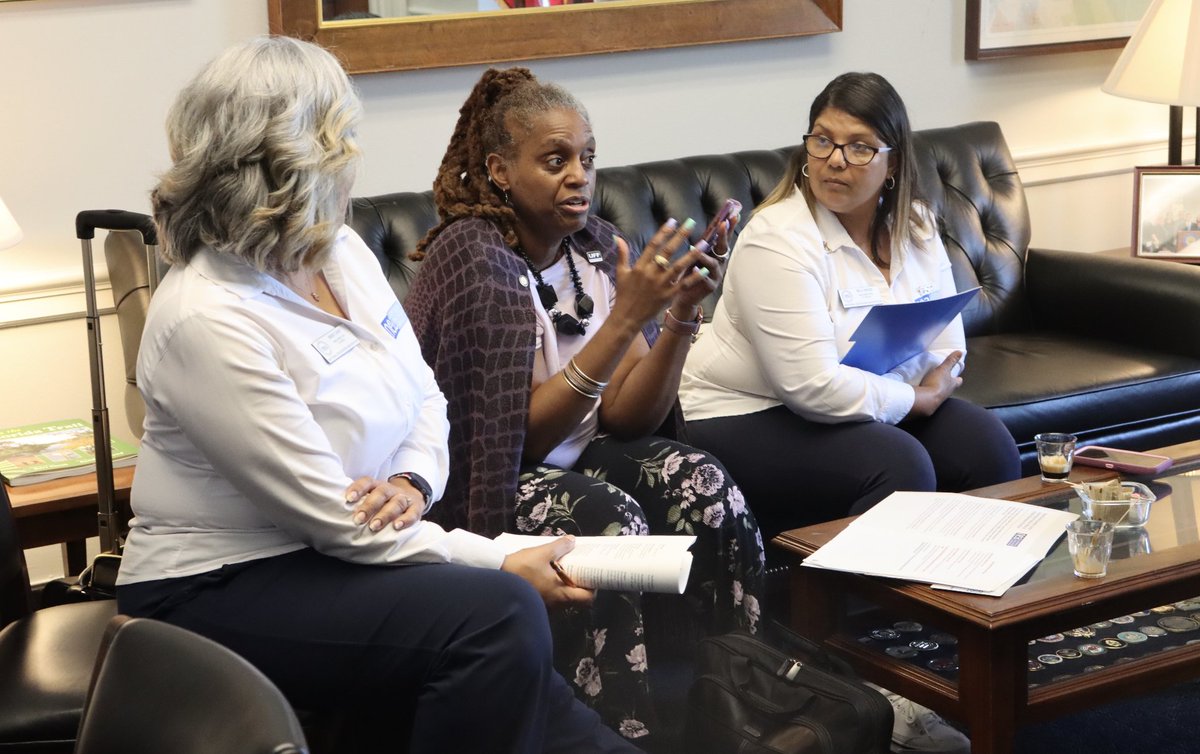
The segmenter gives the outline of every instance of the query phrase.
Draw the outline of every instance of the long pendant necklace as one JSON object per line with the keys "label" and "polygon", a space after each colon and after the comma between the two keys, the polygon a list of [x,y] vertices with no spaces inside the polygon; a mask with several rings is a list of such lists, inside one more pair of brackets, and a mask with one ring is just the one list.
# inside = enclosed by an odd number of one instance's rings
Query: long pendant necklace
{"label": "long pendant necklace", "polygon": [[538,296],[558,333],[565,335],[584,335],[590,322],[590,317],[594,310],[594,303],[591,297],[584,292],[581,280],[568,241],[564,237],[561,247],[567,261],[570,277],[576,294],[575,303],[576,316],[569,315],[557,308],[559,298],[554,288],[545,282],[541,274],[523,249],[519,246],[514,249],[524,261],[535,279]]}

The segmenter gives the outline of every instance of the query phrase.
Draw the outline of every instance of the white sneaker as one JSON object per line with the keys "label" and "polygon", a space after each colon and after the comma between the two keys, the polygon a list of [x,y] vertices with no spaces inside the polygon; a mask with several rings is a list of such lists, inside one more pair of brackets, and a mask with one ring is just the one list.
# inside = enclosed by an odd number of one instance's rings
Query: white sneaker
{"label": "white sneaker", "polygon": [[887,698],[894,710],[894,721],[892,737],[892,751],[897,753],[918,752],[937,752],[941,754],[970,754],[970,741],[963,733],[950,725],[932,710],[899,695],[872,684],[867,684],[881,693]]}

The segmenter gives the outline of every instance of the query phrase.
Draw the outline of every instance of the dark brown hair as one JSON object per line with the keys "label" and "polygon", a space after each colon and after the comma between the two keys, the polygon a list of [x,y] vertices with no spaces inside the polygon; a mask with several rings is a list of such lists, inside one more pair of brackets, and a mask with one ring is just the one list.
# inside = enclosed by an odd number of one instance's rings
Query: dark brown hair
{"label": "dark brown hair", "polygon": [[[892,248],[893,254],[907,240],[919,248],[925,246],[920,232],[921,220],[913,210],[913,202],[920,202],[910,124],[905,106],[898,93],[886,79],[875,73],[850,72],[842,74],[831,81],[811,104],[808,125],[810,132],[818,117],[828,108],[838,109],[861,121],[873,129],[885,144],[892,147],[891,155],[895,158],[894,187],[883,192],[883,200],[870,229],[872,241],[877,243],[890,223],[892,231]],[[802,170],[807,160],[807,154],[802,143],[792,155],[783,179],[764,200],[756,211],[782,200],[799,188],[811,207],[815,199]]]}
{"label": "dark brown hair", "polygon": [[588,121],[587,112],[575,98],[558,85],[539,81],[527,68],[514,67],[506,69],[489,69],[481,77],[460,109],[459,117],[433,185],[434,198],[440,222],[427,233],[410,256],[414,260],[422,260],[429,243],[452,222],[465,217],[480,217],[496,223],[509,246],[517,246],[516,216],[503,195],[490,181],[486,161],[489,154],[496,153],[508,159],[515,157],[516,135],[510,132],[511,127],[522,128],[527,134],[534,118],[550,110],[571,109]]}

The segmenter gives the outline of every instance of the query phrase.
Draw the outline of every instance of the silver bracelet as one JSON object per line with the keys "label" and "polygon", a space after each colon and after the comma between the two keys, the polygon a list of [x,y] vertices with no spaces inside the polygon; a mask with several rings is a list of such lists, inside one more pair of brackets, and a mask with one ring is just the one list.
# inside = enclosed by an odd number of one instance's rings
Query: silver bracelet
{"label": "silver bracelet", "polygon": [[571,374],[569,370],[564,368],[561,373],[568,386],[582,396],[590,400],[594,400],[600,397],[601,393],[598,391],[594,391],[589,389],[578,382],[578,378]]}
{"label": "silver bracelet", "polygon": [[610,383],[597,381],[582,371],[573,357],[567,364],[566,369],[571,370],[574,376],[576,376],[582,384],[593,389],[598,392],[602,392]]}

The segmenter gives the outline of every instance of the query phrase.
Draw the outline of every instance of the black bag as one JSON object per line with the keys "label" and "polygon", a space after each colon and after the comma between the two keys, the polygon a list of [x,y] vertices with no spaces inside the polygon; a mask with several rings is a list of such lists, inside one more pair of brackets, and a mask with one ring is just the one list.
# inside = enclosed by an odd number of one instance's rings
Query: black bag
{"label": "black bag", "polygon": [[848,666],[803,637],[781,627],[775,630],[775,641],[784,651],[743,631],[704,639],[699,643],[697,677],[688,696],[687,752],[701,754],[883,754],[889,753],[894,713],[886,697],[858,681]]}

